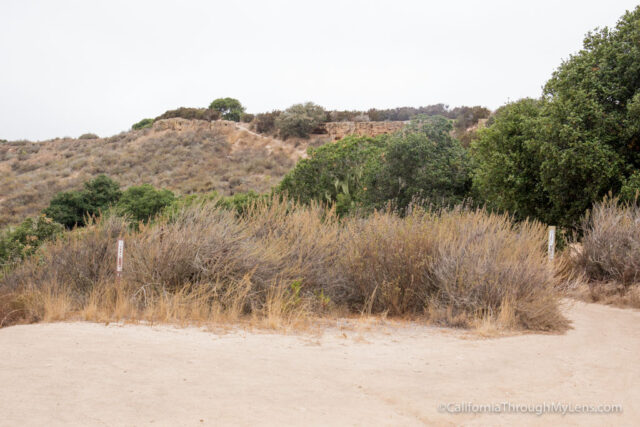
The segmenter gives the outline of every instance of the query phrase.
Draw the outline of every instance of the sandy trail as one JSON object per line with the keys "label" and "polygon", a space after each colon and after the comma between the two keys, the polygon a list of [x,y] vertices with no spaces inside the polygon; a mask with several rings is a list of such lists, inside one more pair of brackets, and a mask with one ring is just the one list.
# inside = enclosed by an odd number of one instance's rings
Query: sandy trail
{"label": "sandy trail", "polygon": [[[104,325],[87,323],[64,323],[17,326],[0,330],[0,425],[294,425],[640,425],[640,312],[577,302],[567,310],[575,328],[564,335],[524,335],[493,339],[478,339],[459,331],[411,325],[385,325],[353,330],[327,329],[321,336],[272,334],[240,331],[224,334],[166,327]],[[437,405],[457,402],[496,403],[505,402],[533,404],[553,401],[586,404],[623,404],[623,414],[596,415],[450,414],[438,412]]]}

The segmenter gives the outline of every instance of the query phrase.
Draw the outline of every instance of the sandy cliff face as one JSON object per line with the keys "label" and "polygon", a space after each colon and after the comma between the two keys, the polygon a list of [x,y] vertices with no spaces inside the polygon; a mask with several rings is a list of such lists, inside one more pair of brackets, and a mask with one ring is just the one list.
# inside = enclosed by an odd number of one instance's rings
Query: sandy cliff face
{"label": "sandy cliff face", "polygon": [[383,122],[331,122],[324,124],[324,128],[333,141],[336,141],[341,139],[348,135],[367,136],[373,137],[378,135],[392,133],[400,130],[404,127],[406,123],[401,121],[387,121]]}
{"label": "sandy cliff face", "polygon": [[244,124],[231,121],[221,120],[214,121],[192,120],[177,118],[156,121],[153,125],[151,131],[158,132],[172,131],[177,132],[213,132],[220,135],[224,135],[226,139],[231,145],[233,152],[243,149],[265,149],[269,153],[276,151],[285,155],[294,161],[306,156],[306,145],[298,145],[260,134],[252,131]]}

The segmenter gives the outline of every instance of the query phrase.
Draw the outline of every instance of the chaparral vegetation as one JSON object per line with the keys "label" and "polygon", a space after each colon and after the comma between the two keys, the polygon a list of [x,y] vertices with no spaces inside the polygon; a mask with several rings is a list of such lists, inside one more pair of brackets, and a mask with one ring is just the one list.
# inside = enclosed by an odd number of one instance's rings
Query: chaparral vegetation
{"label": "chaparral vegetation", "polygon": [[[0,217],[0,327],[17,322],[77,318],[96,320],[205,321],[238,321],[250,319],[269,326],[295,323],[319,316],[371,314],[416,319],[458,327],[470,327],[489,321],[504,328],[540,331],[561,331],[569,325],[559,309],[563,295],[640,308],[640,11],[640,6],[621,17],[615,28],[601,28],[586,35],[582,49],[557,67],[539,98],[513,101],[492,112],[482,106],[450,108],[442,104],[425,107],[359,111],[329,111],[309,101],[286,109],[249,115],[239,99],[217,98],[206,108],[180,108],[134,123],[131,131],[106,139],[93,134],[38,143],[24,141],[0,142],[1,198]],[[328,122],[402,122],[399,131],[345,136],[334,143],[322,138]],[[548,225],[558,226],[558,257],[552,262],[546,257]],[[126,260],[121,278],[113,272],[117,239],[125,240]]]}

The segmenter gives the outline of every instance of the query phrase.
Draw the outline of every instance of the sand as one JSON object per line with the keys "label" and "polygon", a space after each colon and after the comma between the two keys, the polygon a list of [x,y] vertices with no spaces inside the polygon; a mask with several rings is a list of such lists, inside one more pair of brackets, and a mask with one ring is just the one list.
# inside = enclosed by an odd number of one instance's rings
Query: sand
{"label": "sand", "polygon": [[[561,335],[529,334],[487,339],[451,329],[392,323],[329,328],[320,333],[270,333],[233,330],[225,333],[161,326],[58,323],[15,326],[0,330],[0,425],[358,425],[640,425],[640,312],[577,302],[566,309],[575,329]],[[438,405],[470,403],[483,404],[508,402],[529,405],[546,403],[623,404],[623,414],[543,414],[453,414],[438,412]]]}

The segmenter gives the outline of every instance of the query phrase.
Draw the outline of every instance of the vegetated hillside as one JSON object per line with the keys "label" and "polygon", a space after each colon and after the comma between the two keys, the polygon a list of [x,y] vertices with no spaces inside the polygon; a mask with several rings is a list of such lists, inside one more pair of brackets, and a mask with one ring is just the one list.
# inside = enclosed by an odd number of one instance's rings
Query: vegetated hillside
{"label": "vegetated hillside", "polygon": [[26,217],[38,213],[57,192],[80,188],[83,182],[103,172],[126,186],[148,183],[183,194],[216,190],[224,195],[253,190],[260,192],[269,190],[294,165],[296,160],[305,153],[307,142],[299,140],[282,141],[251,132],[235,122],[176,119],[157,121],[151,128],[126,132],[107,138],[78,139],[62,138],[41,142],[18,141],[0,143],[0,227],[17,223]]}

